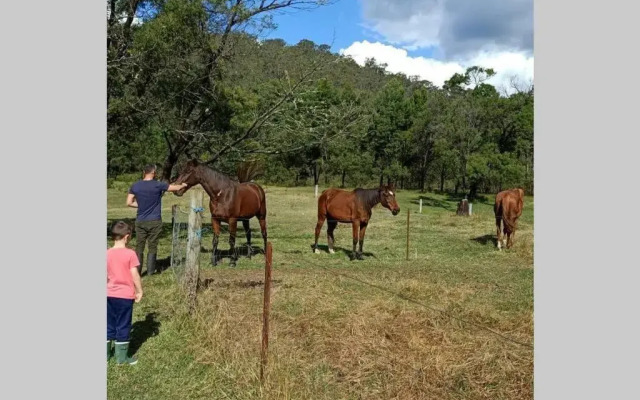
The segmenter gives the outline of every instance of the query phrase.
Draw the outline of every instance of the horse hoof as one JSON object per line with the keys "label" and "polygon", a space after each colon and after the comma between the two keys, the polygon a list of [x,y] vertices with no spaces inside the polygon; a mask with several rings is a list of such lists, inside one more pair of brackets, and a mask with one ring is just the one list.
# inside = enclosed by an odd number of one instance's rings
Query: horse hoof
{"label": "horse hoof", "polygon": [[329,249],[329,253],[331,254],[335,254],[335,251],[333,249]]}
{"label": "horse hoof", "polygon": [[362,254],[357,254],[356,257],[357,260],[364,260],[364,258]]}
{"label": "horse hoof", "polygon": [[318,250],[317,248],[312,251],[316,254],[320,254],[319,248]]}

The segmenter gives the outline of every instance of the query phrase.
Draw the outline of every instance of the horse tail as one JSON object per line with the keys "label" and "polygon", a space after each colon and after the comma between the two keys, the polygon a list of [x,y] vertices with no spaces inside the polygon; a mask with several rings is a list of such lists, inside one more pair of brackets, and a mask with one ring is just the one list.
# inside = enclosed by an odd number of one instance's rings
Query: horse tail
{"label": "horse tail", "polygon": [[237,169],[237,176],[240,183],[250,182],[259,176],[264,174],[265,168],[263,164],[257,160],[253,160],[251,161],[247,161],[240,163]]}
{"label": "horse tail", "polygon": [[508,199],[510,207],[506,210],[502,209],[501,212],[503,228],[503,231],[507,233],[512,233],[515,231],[517,216],[517,200],[513,199]]}
{"label": "horse tail", "polygon": [[319,221],[321,219],[322,219],[326,218],[327,212],[327,207],[328,197],[327,195],[328,189],[324,191],[323,191],[319,197],[318,198],[318,208],[317,213]]}
{"label": "horse tail", "polygon": [[264,189],[260,186],[256,184],[254,185],[259,189],[260,201],[260,215],[262,218],[266,217],[267,213],[266,196]]}
{"label": "horse tail", "polygon": [[503,217],[503,230],[507,233],[513,233],[515,230],[515,219],[513,218],[507,218]]}
{"label": "horse tail", "polygon": [[498,229],[502,230],[501,227],[503,219],[504,214],[503,209],[502,199],[496,199],[496,201],[494,205],[494,212],[496,220],[496,225]]}

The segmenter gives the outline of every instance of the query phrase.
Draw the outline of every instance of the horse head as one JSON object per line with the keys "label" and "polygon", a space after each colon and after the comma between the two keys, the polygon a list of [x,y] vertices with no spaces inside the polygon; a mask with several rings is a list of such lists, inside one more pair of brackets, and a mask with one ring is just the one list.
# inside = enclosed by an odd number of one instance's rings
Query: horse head
{"label": "horse head", "polygon": [[400,212],[400,208],[396,200],[395,195],[395,187],[392,183],[391,185],[384,185],[379,188],[380,202],[382,206],[390,210],[394,216]]}
{"label": "horse head", "polygon": [[190,159],[185,165],[181,173],[173,180],[172,184],[179,184],[186,183],[187,186],[173,193],[177,196],[181,196],[188,190],[192,187],[200,183],[199,170],[200,163],[195,159]]}

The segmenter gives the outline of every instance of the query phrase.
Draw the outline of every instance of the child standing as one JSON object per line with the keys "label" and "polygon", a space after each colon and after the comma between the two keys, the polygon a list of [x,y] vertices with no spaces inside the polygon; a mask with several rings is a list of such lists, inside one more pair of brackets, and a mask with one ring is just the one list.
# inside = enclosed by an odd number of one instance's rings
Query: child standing
{"label": "child standing", "polygon": [[133,303],[141,300],[143,294],[138,268],[140,264],[136,252],[126,247],[131,235],[131,227],[122,220],[113,225],[111,234],[114,242],[113,246],[107,250],[107,361],[111,355],[111,344],[115,340],[115,356],[118,364],[136,364],[138,360],[134,357],[129,357],[128,352],[132,319]]}

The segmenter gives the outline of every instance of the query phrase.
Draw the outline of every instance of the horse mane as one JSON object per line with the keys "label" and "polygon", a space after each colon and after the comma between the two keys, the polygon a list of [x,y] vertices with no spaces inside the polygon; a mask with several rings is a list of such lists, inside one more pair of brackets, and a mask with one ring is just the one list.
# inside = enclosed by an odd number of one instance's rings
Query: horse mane
{"label": "horse mane", "polygon": [[201,167],[200,172],[201,176],[201,180],[213,181],[221,185],[223,188],[230,187],[237,183],[228,176],[204,164],[198,165]]}
{"label": "horse mane", "polygon": [[379,190],[378,188],[372,189],[368,189],[356,188],[354,192],[359,201],[370,211],[374,206],[380,202]]}

